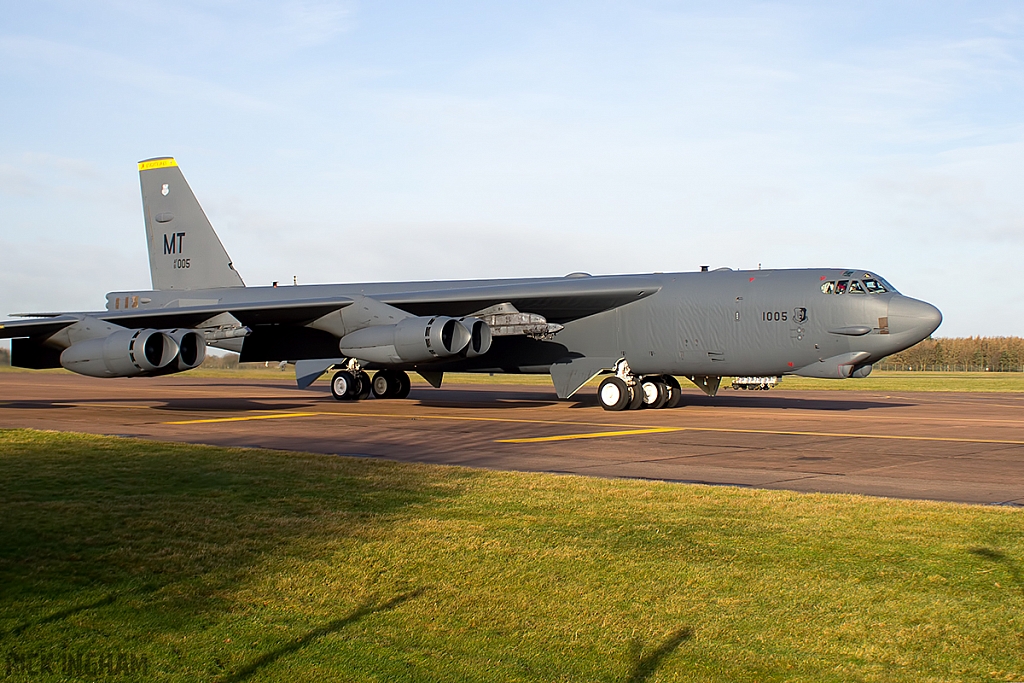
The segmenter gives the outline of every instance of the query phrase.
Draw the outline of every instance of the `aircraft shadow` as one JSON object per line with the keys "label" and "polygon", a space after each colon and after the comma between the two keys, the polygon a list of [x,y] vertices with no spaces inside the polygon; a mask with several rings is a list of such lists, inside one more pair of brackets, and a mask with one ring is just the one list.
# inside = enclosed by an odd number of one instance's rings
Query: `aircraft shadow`
{"label": "aircraft shadow", "polygon": [[[833,398],[812,397],[731,395],[710,397],[698,393],[686,392],[677,410],[700,406],[729,408],[786,409],[841,412],[876,409],[906,407],[906,402],[899,403],[872,399],[854,399],[837,396]],[[552,396],[553,391],[547,389],[534,391],[498,391],[486,389],[414,390],[410,396],[421,405],[429,407],[466,409],[516,409],[540,407],[562,402]],[[597,395],[592,393],[585,393],[572,397],[570,407],[574,409],[585,408],[590,409],[599,407]]]}
{"label": "aircraft shadow", "polygon": [[826,411],[843,411],[906,407],[910,404],[875,400],[842,398],[826,399],[817,397],[811,398],[797,398],[789,396],[723,396],[709,397],[697,394],[689,394],[684,396],[678,408],[690,406],[714,406],[744,408],[783,409],[792,409]]}

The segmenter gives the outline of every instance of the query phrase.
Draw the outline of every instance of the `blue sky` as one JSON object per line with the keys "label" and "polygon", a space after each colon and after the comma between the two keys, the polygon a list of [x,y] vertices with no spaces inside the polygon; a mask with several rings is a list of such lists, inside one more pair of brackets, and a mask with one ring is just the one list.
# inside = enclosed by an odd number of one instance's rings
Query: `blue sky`
{"label": "blue sky", "polygon": [[107,291],[149,286],[136,161],[153,156],[175,156],[247,283],[428,279],[693,270],[704,264],[742,268],[840,266],[878,271],[907,294],[930,300],[945,312],[940,336],[1024,335],[1024,306],[1017,291],[1024,244],[1024,10],[1020,3],[511,3],[129,2],[4,2],[0,35],[0,312],[99,308]]}

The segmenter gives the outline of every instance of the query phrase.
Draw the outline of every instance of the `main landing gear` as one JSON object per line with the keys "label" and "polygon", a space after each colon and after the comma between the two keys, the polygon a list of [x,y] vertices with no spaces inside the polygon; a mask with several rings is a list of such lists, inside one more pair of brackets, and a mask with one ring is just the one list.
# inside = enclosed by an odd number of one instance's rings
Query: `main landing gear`
{"label": "main landing gear", "polygon": [[670,375],[650,375],[638,378],[628,371],[628,366],[624,365],[616,368],[616,374],[603,380],[599,386],[598,397],[602,407],[609,411],[633,410],[641,408],[675,408],[681,400],[680,386],[675,378]]}
{"label": "main landing gear", "polygon": [[334,374],[331,383],[331,389],[333,397],[340,401],[353,401],[367,399],[371,394],[376,398],[406,398],[410,392],[411,384],[408,374],[402,371],[386,370],[381,370],[374,375],[372,380],[367,373],[361,370],[342,370]]}

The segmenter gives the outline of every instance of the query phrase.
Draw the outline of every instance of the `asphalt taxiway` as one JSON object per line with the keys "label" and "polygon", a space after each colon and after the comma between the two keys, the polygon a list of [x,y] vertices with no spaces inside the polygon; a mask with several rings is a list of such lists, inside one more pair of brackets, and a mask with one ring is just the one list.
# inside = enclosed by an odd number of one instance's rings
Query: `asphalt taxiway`
{"label": "asphalt taxiway", "polygon": [[679,408],[612,413],[601,410],[590,386],[569,401],[558,401],[549,387],[469,384],[441,388],[415,387],[407,400],[334,401],[325,382],[301,391],[290,380],[212,379],[185,375],[162,378],[99,380],[61,373],[0,372],[0,428],[36,428],[229,446],[259,447],[497,469],[637,478],[803,491],[834,492],[991,504],[1024,505],[1024,394],[928,393],[881,393],[853,391],[722,392],[716,399],[688,389]]}

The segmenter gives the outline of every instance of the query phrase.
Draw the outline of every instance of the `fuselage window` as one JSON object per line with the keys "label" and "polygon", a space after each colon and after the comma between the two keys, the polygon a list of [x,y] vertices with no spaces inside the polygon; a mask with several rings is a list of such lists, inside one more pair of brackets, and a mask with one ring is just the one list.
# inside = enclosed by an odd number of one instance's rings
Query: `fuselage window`
{"label": "fuselage window", "polygon": [[866,279],[862,282],[869,293],[876,294],[886,293],[887,289],[879,281],[872,279]]}
{"label": "fuselage window", "polygon": [[854,293],[861,294],[865,293],[864,287],[862,286],[861,282],[857,280],[850,281],[849,293]]}
{"label": "fuselage window", "polygon": [[835,294],[844,294],[847,290],[849,281],[847,280],[841,280],[836,283]]}
{"label": "fuselage window", "polygon": [[821,284],[821,289],[822,293],[827,294],[833,294],[835,287],[835,281],[828,281]]}

